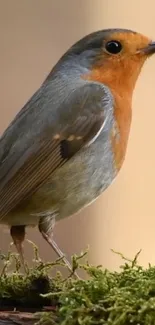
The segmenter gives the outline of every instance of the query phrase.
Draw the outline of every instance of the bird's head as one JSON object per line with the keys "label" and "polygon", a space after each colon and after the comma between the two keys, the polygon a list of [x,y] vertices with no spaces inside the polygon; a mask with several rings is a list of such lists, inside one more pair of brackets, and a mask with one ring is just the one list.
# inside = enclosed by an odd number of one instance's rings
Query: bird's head
{"label": "bird's head", "polygon": [[109,29],[101,31],[95,32],[85,37],[79,41],[70,49],[68,53],[72,55],[78,56],[84,63],[88,62],[90,69],[90,73],[85,77],[89,79],[97,80],[106,84],[112,88],[112,87],[125,91],[132,92],[142,67],[146,59],[155,53],[155,43],[149,38],[139,33],[130,30],[124,29]]}

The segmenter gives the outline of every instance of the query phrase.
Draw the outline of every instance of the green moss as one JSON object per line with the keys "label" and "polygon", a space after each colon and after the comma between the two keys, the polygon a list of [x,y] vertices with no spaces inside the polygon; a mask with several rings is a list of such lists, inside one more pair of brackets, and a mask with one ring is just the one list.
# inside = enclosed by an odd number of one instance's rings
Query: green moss
{"label": "green moss", "polygon": [[[95,267],[88,264],[81,265],[82,257],[86,255],[85,253],[78,257],[76,256],[72,257],[73,273],[79,269],[77,268],[82,268],[89,275],[88,280],[76,280],[72,273],[69,277],[64,279],[59,272],[53,279],[48,275],[48,271],[55,267],[59,264],[64,265],[61,259],[53,263],[44,263],[39,259],[37,249],[34,245],[35,257],[35,264],[33,268],[28,269],[28,273],[24,276],[20,274],[20,264],[18,258],[13,254],[9,253],[8,256],[1,255],[4,265],[0,281],[0,305],[5,304],[9,304],[16,306],[33,306],[42,311],[43,306],[50,306],[54,309],[49,312],[43,312],[39,313],[40,319],[37,324],[52,325],[60,324],[63,325],[88,325],[92,324],[121,325],[126,325],[131,324],[136,325],[140,324],[151,325],[155,325],[155,267],[150,265],[145,269],[137,263],[138,253],[132,262],[122,256],[124,263],[121,267],[119,272],[111,272],[100,267]],[[14,273],[9,274],[7,268],[9,264],[14,258],[16,262],[16,267]]]}
{"label": "green moss", "polygon": [[[33,266],[34,267],[30,268],[26,265],[27,272],[24,274],[20,272],[21,268],[20,260],[18,254],[12,253],[9,251],[7,255],[0,253],[0,259],[3,264],[2,270],[0,276],[0,309],[4,308],[11,307],[19,309],[32,310],[38,310],[42,309],[45,305],[57,305],[58,297],[48,298],[42,297],[41,294],[46,294],[50,292],[59,292],[61,289],[61,282],[62,277],[59,273],[53,278],[49,276],[49,272],[54,268],[58,266],[66,266],[61,259],[49,263],[45,263],[41,260],[39,256],[37,247],[31,241],[34,251],[34,255]],[[14,270],[10,272],[10,266],[12,270],[12,265],[15,265]]]}

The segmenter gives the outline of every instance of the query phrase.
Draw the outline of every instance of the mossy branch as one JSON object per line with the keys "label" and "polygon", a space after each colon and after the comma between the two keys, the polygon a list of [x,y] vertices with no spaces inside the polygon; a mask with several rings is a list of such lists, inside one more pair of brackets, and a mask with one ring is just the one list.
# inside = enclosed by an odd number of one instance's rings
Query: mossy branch
{"label": "mossy branch", "polygon": [[[119,252],[112,251],[122,257],[123,263],[120,267],[120,272],[112,272],[99,266],[94,266],[86,262],[82,264],[82,259],[87,257],[87,251],[78,256],[74,255],[72,258],[72,272],[65,279],[59,271],[53,278],[49,274],[51,270],[59,265],[65,267],[64,262],[60,259],[54,262],[44,263],[39,256],[38,248],[32,243],[34,252],[34,266],[28,269],[27,274],[23,275],[20,270],[21,265],[17,254],[14,254],[10,252],[6,255],[0,253],[0,257],[3,267],[0,282],[0,306],[4,308],[4,306],[13,306],[19,310],[25,306],[28,310],[33,307],[35,311],[41,311],[32,315],[33,320],[33,324],[42,325],[93,325],[97,324],[116,325],[127,325],[131,324],[136,325],[155,325],[155,267],[150,265],[145,269],[137,263],[140,251],[136,254],[133,260],[125,257]],[[75,279],[74,275],[79,269],[83,269],[88,276],[88,280],[79,279]],[[9,274],[9,268],[11,262],[15,262],[15,271]]]}

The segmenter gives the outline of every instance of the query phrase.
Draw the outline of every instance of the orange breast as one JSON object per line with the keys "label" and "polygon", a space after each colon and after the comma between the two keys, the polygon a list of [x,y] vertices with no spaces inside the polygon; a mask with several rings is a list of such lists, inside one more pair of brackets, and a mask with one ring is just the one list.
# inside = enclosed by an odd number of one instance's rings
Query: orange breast
{"label": "orange breast", "polygon": [[118,137],[112,129],[111,137],[111,141],[114,155],[115,159],[115,166],[117,169],[119,171],[123,163],[125,157],[128,141],[130,129],[132,114],[130,101],[126,100],[115,93],[114,95],[114,92],[116,91],[112,90],[115,99],[114,114],[115,119],[116,123],[116,128],[118,128]]}
{"label": "orange breast", "polygon": [[[113,95],[114,99],[114,116],[116,123],[112,131],[111,129],[110,135],[113,151],[115,159],[115,166],[119,172],[125,157],[127,146],[130,128],[132,115],[131,107],[132,93],[133,89],[130,85],[125,83],[124,80],[125,76],[120,76],[120,78],[116,78],[114,74],[112,73],[112,69],[107,69],[101,68],[96,68],[88,75],[83,77],[85,78],[83,79],[98,81],[103,83],[109,87]],[[117,135],[116,130],[119,130]]]}

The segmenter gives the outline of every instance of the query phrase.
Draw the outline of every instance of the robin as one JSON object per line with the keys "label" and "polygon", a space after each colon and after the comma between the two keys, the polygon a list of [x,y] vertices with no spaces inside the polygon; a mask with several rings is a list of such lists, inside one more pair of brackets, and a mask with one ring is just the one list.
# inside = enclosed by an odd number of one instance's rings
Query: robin
{"label": "robin", "polygon": [[[60,257],[64,255],[52,237],[55,222],[74,214],[89,204],[100,196],[114,180],[124,162],[130,129],[132,113],[132,97],[136,82],[145,60],[155,52],[155,43],[145,36],[131,30],[119,29],[108,29],[92,33],[79,41],[68,50],[57,63],[41,86],[16,116],[0,138],[0,223],[9,225],[11,236],[24,264],[22,244],[25,236],[25,226],[38,226],[39,230],[45,239]],[[66,264],[70,267],[69,262],[65,259]]]}

